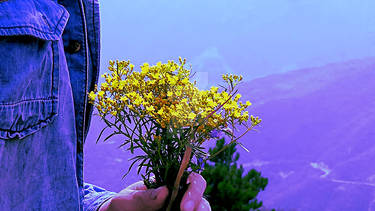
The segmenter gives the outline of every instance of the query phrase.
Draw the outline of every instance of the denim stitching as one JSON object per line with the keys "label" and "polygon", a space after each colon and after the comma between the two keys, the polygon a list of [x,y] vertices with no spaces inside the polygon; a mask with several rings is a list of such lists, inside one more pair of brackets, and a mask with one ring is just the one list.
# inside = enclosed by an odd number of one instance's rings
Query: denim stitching
{"label": "denim stitching", "polygon": [[50,96],[52,97],[44,98],[28,99],[15,102],[9,103],[0,103],[0,106],[12,106],[24,103],[40,102],[43,101],[53,101],[58,99],[58,98],[54,96]]}
{"label": "denim stitching", "polygon": [[[52,112],[51,115],[50,115],[45,119],[37,121],[39,122],[26,128],[24,128],[21,130],[15,130],[0,128],[0,131],[13,132],[22,132],[27,130],[27,129],[35,127],[39,125],[43,122],[48,123],[50,120],[52,118],[57,114]],[[38,130],[34,131],[35,132]]]}
{"label": "denim stitching", "polygon": [[55,35],[56,30],[57,32],[58,27],[60,24],[61,20],[65,17],[66,12],[67,11],[63,10],[63,13],[57,23],[56,22],[55,30],[53,31]]}
{"label": "denim stitching", "polygon": [[51,34],[55,34],[51,32],[42,31],[41,29],[37,28],[34,26],[27,25],[23,25],[21,26],[0,26],[0,29],[6,29],[21,28],[30,28],[34,30],[38,31],[42,33]]}
{"label": "denim stitching", "polygon": [[51,77],[51,88],[50,92],[51,96],[53,96],[54,84],[54,79],[55,67],[56,69],[55,64],[55,53],[54,42],[51,42],[52,56],[52,73],[50,77]]}

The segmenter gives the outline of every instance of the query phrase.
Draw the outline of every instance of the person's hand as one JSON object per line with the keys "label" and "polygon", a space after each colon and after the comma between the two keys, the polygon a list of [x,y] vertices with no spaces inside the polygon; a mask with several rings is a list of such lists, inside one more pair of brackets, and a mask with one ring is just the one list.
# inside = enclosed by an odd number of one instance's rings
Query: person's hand
{"label": "person's hand", "polygon": [[[156,189],[147,189],[142,180],[131,185],[118,193],[111,199],[106,202],[100,207],[99,211],[155,211],[160,209],[163,207],[164,203],[167,198],[169,193],[167,187],[163,186]],[[211,211],[208,201],[202,198],[206,187],[206,182],[202,176],[195,173],[189,175],[187,183],[191,183],[183,197],[180,207],[181,211]]]}
{"label": "person's hand", "polygon": [[211,211],[211,208],[209,203],[206,199],[202,198],[206,188],[206,182],[204,178],[199,174],[192,172],[189,176],[186,182],[190,185],[189,186],[182,199],[180,207],[181,211]]}
{"label": "person's hand", "polygon": [[168,189],[164,186],[157,189],[147,189],[141,180],[140,182],[135,183],[124,189],[118,193],[111,199],[105,203],[100,207],[99,211],[139,211],[143,210],[147,211],[151,211],[161,209],[168,195]]}

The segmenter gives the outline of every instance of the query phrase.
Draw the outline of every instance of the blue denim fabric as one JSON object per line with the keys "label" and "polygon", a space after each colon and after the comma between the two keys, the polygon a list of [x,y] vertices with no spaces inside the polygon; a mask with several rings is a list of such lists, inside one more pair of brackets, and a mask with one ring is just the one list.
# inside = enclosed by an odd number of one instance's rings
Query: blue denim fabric
{"label": "blue denim fabric", "polygon": [[[96,210],[98,206],[115,194],[89,184],[83,184],[83,145],[88,129],[92,108],[87,102],[87,94],[97,81],[99,66],[99,18],[97,1],[68,0],[64,1],[40,0],[9,0],[0,2],[0,210]],[[68,53],[64,51],[73,39],[81,44],[81,49],[73,53]]]}

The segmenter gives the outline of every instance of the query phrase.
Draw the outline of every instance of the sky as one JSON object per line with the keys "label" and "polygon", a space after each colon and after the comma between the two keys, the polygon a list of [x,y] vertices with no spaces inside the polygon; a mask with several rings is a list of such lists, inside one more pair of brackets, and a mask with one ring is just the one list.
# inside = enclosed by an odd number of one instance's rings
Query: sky
{"label": "sky", "polygon": [[272,74],[309,67],[321,66],[325,64],[375,56],[375,1],[371,0],[172,0],[139,0],[135,1],[113,0],[101,1],[102,56],[101,73],[105,72],[109,59],[129,60],[138,67],[145,62],[153,64],[159,61],[178,60],[179,56],[186,58],[193,71],[200,87],[205,88],[218,84],[222,73],[243,74],[246,81]]}

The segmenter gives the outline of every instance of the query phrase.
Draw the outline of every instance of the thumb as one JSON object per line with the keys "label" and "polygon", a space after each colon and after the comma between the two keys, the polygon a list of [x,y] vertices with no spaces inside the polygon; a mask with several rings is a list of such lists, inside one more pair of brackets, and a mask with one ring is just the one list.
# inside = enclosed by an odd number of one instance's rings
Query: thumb
{"label": "thumb", "polygon": [[163,186],[156,189],[150,189],[143,191],[137,191],[134,196],[134,197],[139,203],[148,208],[151,210],[158,210],[162,208],[166,199],[167,199],[169,192],[167,187],[165,186]]}

